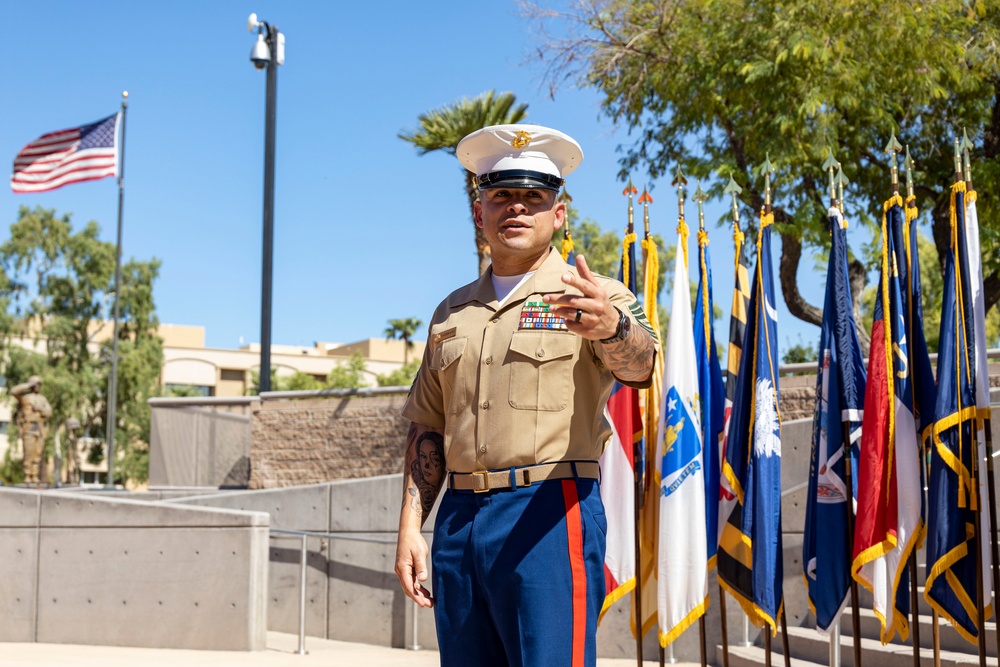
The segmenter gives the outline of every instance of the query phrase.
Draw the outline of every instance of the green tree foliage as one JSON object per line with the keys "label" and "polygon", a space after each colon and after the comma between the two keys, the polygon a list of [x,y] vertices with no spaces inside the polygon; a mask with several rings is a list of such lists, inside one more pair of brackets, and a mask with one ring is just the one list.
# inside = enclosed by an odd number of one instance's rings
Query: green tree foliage
{"label": "green tree foliage", "polygon": [[[455,103],[418,115],[419,129],[400,132],[398,137],[414,145],[420,155],[439,150],[454,156],[460,140],[472,132],[491,125],[517,123],[527,116],[527,104],[516,104],[515,94],[508,92],[497,94],[492,90],[471,99],[464,98]],[[479,275],[485,272],[490,263],[490,247],[481,229],[474,225],[478,261]],[[471,213],[474,201],[478,198],[478,189],[475,182],[475,175],[459,166],[462,171],[465,190]]]}
{"label": "green tree foliage", "polygon": [[386,374],[380,374],[376,376],[376,380],[379,387],[387,387],[410,386],[415,378],[420,366],[420,360],[414,360],[399,368]]}
{"label": "green tree foliage", "polygon": [[387,322],[389,326],[385,329],[384,334],[388,340],[398,339],[404,341],[404,366],[409,364],[409,353],[413,349],[414,345],[412,337],[422,324],[421,320],[412,317],[401,319],[392,319]]}
{"label": "green tree foliage", "polygon": [[[106,432],[107,390],[112,357],[110,324],[102,330],[97,325],[112,318],[115,244],[99,240],[99,225],[92,221],[75,232],[68,214],[58,218],[54,210],[20,207],[18,220],[10,227],[10,237],[0,248],[0,280],[5,275],[9,288],[0,300],[5,307],[0,323],[8,323],[0,342],[0,373],[11,387],[35,373],[43,378],[43,392],[53,407],[48,450],[57,429],[70,417],[79,419],[84,433],[103,438]],[[162,341],[158,336],[153,287],[159,272],[160,260],[139,261],[134,259],[123,263],[121,279],[117,404],[115,432],[116,449],[121,458],[116,463],[117,478],[142,483],[148,476],[149,398],[157,393],[163,360]],[[35,341],[36,352],[15,344],[14,339]]]}
{"label": "green tree foliage", "polygon": [[366,372],[364,359],[359,352],[355,352],[346,362],[339,364],[330,371],[326,380],[326,388],[335,389],[350,389],[365,387],[364,376]]}
{"label": "green tree foliage", "polygon": [[[797,273],[803,247],[828,248],[826,176],[821,167],[831,146],[851,183],[846,192],[848,219],[870,222],[881,217],[881,203],[891,194],[888,159],[882,151],[892,132],[912,151],[918,204],[931,218],[940,268],[948,242],[948,195],[953,181],[952,140],[966,126],[976,146],[973,155],[978,191],[987,306],[1000,299],[1000,160],[1000,8],[994,3],[947,0],[940,2],[886,2],[879,0],[791,0],[779,3],[762,2],[583,0],[568,14],[536,11],[555,35],[539,53],[549,62],[549,78],[553,87],[567,81],[591,86],[603,93],[603,113],[628,127],[636,139],[621,158],[622,178],[643,166],[654,179],[672,171],[678,162],[693,176],[711,181],[710,195],[719,196],[729,174],[743,187],[743,199],[753,212],[764,206],[763,180],[751,172],[769,153],[778,170],[772,187],[776,228],[781,238],[780,285],[791,314],[810,323],[821,323],[821,309],[807,302],[798,290]],[[857,299],[865,283],[864,263],[851,261],[852,291]]]}
{"label": "green tree foliage", "polygon": [[818,362],[818,339],[816,344],[805,344],[800,334],[798,341],[795,345],[786,345],[784,353],[782,357],[782,362],[788,364],[810,362]]}
{"label": "green tree foliage", "polygon": [[[936,352],[939,344],[941,314],[943,298],[944,278],[936,262],[936,252],[933,242],[922,234],[918,233],[918,254],[920,265],[920,270],[924,324],[924,334],[930,352]],[[862,298],[861,310],[863,326],[870,332],[873,323],[875,299],[877,294],[877,284],[865,289]],[[986,313],[986,330],[988,347],[996,346],[1000,337],[1000,312],[995,307]]]}

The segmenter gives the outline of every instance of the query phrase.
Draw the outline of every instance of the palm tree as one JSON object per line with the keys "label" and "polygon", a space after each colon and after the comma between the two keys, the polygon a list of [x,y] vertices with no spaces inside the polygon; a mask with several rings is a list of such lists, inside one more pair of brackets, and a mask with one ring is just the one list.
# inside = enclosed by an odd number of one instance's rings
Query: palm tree
{"label": "palm tree", "polygon": [[414,345],[411,338],[416,331],[422,324],[421,320],[414,318],[407,318],[403,319],[396,319],[388,321],[389,326],[385,329],[384,333],[387,339],[399,339],[403,341],[405,346],[404,353],[404,365],[409,364],[409,353]]}
{"label": "palm tree", "polygon": [[[398,134],[400,138],[415,145],[420,155],[439,150],[455,156],[458,143],[471,132],[492,125],[517,123],[527,115],[527,103],[515,105],[516,98],[513,93],[507,92],[496,95],[494,91],[489,91],[473,99],[464,98],[456,103],[422,114],[418,118],[420,129],[411,132],[405,131]],[[482,230],[474,226],[480,276],[485,272],[490,262],[490,249]],[[476,175],[463,169],[465,185],[471,212],[478,195],[478,189],[475,182]]]}

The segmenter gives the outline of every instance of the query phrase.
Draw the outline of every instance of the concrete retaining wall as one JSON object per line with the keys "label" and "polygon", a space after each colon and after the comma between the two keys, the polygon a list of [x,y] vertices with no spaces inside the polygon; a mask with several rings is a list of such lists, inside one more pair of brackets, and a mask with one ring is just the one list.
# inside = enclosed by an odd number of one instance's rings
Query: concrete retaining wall
{"label": "concrete retaining wall", "polygon": [[[231,492],[171,500],[173,504],[208,506],[270,513],[272,528],[336,533],[344,535],[341,539],[309,538],[307,564],[306,633],[311,636],[399,647],[411,645],[411,616],[416,607],[404,595],[393,571],[395,560],[395,543],[403,478],[397,474],[364,479],[260,491]],[[275,539],[273,534],[269,551],[270,565],[268,584],[268,630],[298,633],[301,539]],[[418,610],[418,642],[422,647],[436,648],[433,613],[428,610]],[[433,526],[433,511],[425,525]],[[432,536],[425,532],[429,545]]]}
{"label": "concrete retaining wall", "polygon": [[0,641],[226,650],[261,650],[265,647],[268,522],[267,514],[154,504],[147,502],[76,494],[0,489],[0,606]]}

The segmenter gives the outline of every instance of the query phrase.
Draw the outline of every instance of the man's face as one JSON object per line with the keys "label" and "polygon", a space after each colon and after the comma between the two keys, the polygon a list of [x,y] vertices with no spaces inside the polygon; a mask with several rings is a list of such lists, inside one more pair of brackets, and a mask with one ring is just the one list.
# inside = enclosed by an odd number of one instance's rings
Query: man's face
{"label": "man's face", "polygon": [[482,191],[474,206],[476,224],[482,229],[491,247],[494,259],[517,259],[535,256],[545,251],[550,244],[552,233],[562,225],[565,215],[565,204],[556,201],[557,195],[555,191],[542,189],[496,188]]}

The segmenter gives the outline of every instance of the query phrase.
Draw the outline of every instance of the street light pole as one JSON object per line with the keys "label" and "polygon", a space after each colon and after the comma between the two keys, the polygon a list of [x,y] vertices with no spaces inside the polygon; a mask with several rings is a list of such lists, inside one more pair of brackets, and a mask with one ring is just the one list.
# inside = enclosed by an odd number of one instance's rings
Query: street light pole
{"label": "street light pole", "polygon": [[261,347],[258,389],[260,393],[271,390],[270,374],[272,301],[274,194],[275,165],[276,105],[277,67],[284,62],[284,37],[275,26],[256,19],[256,14],[251,14],[248,23],[249,30],[258,29],[258,40],[251,53],[251,60],[257,69],[266,68],[265,150],[264,159],[263,236],[261,322]]}

